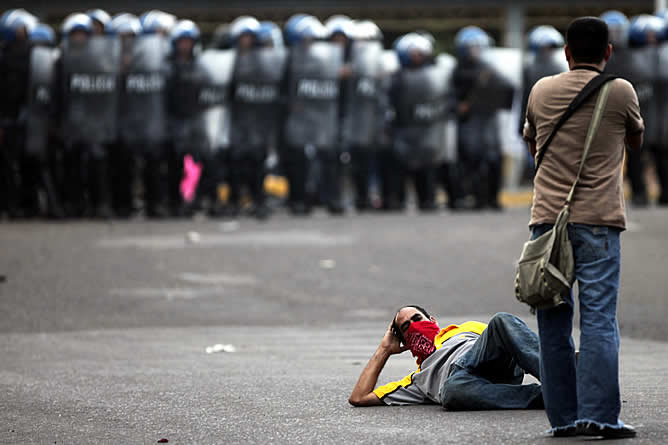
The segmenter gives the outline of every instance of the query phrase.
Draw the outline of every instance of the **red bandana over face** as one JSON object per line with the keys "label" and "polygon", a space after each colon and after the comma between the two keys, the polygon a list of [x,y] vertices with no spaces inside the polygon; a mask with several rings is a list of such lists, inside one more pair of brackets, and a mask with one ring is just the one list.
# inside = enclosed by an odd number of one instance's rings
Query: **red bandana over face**
{"label": "red bandana over face", "polygon": [[411,323],[405,334],[405,345],[410,349],[413,356],[417,358],[417,363],[420,364],[436,350],[434,343],[434,340],[440,329],[436,323],[431,321],[417,321],[412,323]]}

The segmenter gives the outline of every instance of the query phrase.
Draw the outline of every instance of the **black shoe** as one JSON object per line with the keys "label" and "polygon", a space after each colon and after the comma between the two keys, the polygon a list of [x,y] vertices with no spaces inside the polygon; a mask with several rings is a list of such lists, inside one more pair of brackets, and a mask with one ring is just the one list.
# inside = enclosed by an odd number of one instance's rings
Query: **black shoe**
{"label": "black shoe", "polygon": [[259,220],[261,221],[265,221],[270,217],[271,213],[271,208],[265,204],[261,204],[263,205],[258,205],[253,211],[253,216]]}
{"label": "black shoe", "polygon": [[330,215],[336,216],[340,216],[344,214],[345,212],[345,208],[339,203],[330,203],[327,208]]}
{"label": "black shoe", "polygon": [[645,195],[639,194],[641,195],[632,196],[631,203],[633,207],[642,208],[646,207],[649,205],[649,201],[646,195]]}
{"label": "black shoe", "polygon": [[110,219],[115,216],[110,206],[106,204],[101,204],[95,209],[94,214],[94,218],[99,219],[105,220]]}
{"label": "black shoe", "polygon": [[304,203],[302,202],[295,202],[290,205],[290,210],[293,215],[298,216],[306,216],[310,214],[311,210],[311,208]]}
{"label": "black shoe", "polygon": [[579,424],[577,427],[577,433],[580,435],[602,437],[608,439],[612,439],[631,438],[636,437],[637,434],[635,429],[629,425],[625,425],[619,428],[614,428],[607,426],[602,427],[591,423]]}
{"label": "black shoe", "polygon": [[420,203],[418,207],[421,212],[434,212],[438,210],[438,206],[434,202],[428,201],[426,202]]}
{"label": "black shoe", "polygon": [[496,211],[501,211],[503,210],[502,206],[497,202],[499,201],[490,201],[488,204],[488,206],[491,210]]}
{"label": "black shoe", "polygon": [[575,426],[570,426],[565,428],[553,431],[552,434],[553,437],[573,437],[578,435],[578,428]]}

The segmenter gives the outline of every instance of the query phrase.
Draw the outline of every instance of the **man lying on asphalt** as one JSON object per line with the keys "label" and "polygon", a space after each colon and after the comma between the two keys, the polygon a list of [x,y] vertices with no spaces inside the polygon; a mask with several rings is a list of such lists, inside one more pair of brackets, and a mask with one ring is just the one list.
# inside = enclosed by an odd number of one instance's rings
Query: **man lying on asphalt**
{"label": "man lying on asphalt", "polygon": [[[355,406],[427,404],[440,404],[447,410],[540,409],[544,407],[539,383],[522,385],[524,374],[528,373],[539,379],[539,338],[522,320],[508,313],[496,313],[487,324],[471,321],[441,329],[434,318],[423,308],[412,305],[403,307],[398,311],[386,332],[378,348],[360,376],[348,401]],[[409,349],[417,360],[418,369],[403,379],[375,388],[380,373],[391,355],[402,353]]]}

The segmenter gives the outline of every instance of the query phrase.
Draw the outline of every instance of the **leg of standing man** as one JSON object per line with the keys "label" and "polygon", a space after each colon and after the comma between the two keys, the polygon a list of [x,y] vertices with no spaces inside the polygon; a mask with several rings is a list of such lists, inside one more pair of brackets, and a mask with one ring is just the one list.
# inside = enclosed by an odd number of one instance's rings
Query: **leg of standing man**
{"label": "leg of standing man", "polygon": [[[547,413],[556,434],[577,427],[580,434],[614,437],[635,437],[635,430],[625,426],[619,419],[621,407],[619,383],[619,349],[620,339],[616,315],[621,262],[620,247],[620,230],[611,227],[570,224],[568,229],[574,253],[575,265],[575,277],[578,282],[581,332],[580,350],[576,364],[571,332],[573,313],[573,298],[568,298],[567,304],[537,312],[541,345],[541,369]],[[542,225],[534,228],[532,236],[535,238],[549,229],[549,225]]]}

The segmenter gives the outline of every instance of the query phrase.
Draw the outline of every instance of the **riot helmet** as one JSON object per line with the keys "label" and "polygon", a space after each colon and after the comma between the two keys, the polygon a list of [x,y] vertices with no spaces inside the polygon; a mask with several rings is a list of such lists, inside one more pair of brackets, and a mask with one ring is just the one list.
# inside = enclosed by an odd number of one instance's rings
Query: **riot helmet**
{"label": "riot helmet", "polygon": [[629,43],[630,21],[623,13],[615,10],[611,10],[603,13],[600,17],[608,26],[610,42],[615,46],[622,48],[627,47]]}
{"label": "riot helmet", "polygon": [[234,20],[230,25],[231,36],[233,41],[240,50],[247,50],[253,47],[256,41],[256,35],[260,27],[260,23],[256,18],[249,16],[241,16]]}
{"label": "riot helmet", "polygon": [[405,35],[401,37],[396,41],[394,46],[397,53],[400,65],[405,68],[416,68],[424,65],[433,55],[433,44],[428,38],[423,35],[414,32]]}
{"label": "riot helmet", "polygon": [[334,15],[326,20],[324,24],[327,32],[327,38],[331,41],[339,44],[346,45],[354,36],[354,25],[352,20],[348,16],[342,15]]}
{"label": "riot helmet", "polygon": [[152,10],[142,14],[139,19],[142,27],[142,32],[145,34],[161,34],[167,36],[175,24],[176,22],[176,16],[160,10]]}
{"label": "riot helmet", "polygon": [[528,47],[530,51],[537,52],[546,49],[554,49],[563,47],[565,42],[562,34],[557,29],[550,25],[541,25],[534,28],[529,32],[527,40],[528,40]]}
{"label": "riot helmet", "polygon": [[55,34],[53,30],[50,26],[46,24],[40,23],[29,33],[29,39],[34,45],[52,46],[56,44]]}
{"label": "riot helmet", "polygon": [[634,16],[631,20],[629,35],[629,44],[633,47],[639,47],[654,46],[662,42],[665,36],[666,24],[664,20],[661,17],[645,14]]}
{"label": "riot helmet", "polygon": [[482,49],[493,46],[493,39],[483,30],[476,26],[468,26],[459,30],[455,36],[455,48],[457,56],[463,59],[478,60]]}
{"label": "riot helmet", "polygon": [[274,22],[265,21],[260,23],[260,27],[256,35],[257,36],[258,44],[263,47],[274,47],[279,48],[284,46],[283,37],[280,29]]}
{"label": "riot helmet", "polygon": [[96,35],[102,35],[105,33],[111,19],[110,15],[105,11],[101,9],[91,9],[85,13],[92,19],[93,33]]}
{"label": "riot helmet", "polygon": [[318,19],[312,16],[307,16],[295,24],[294,32],[295,32],[293,43],[303,44],[315,40],[320,40],[327,37],[327,30]]}
{"label": "riot helmet", "polygon": [[93,31],[92,19],[88,15],[81,13],[73,13],[64,19],[61,29],[63,36],[68,38],[69,41],[76,44],[80,44],[86,41]]}
{"label": "riot helmet", "polygon": [[197,25],[190,20],[180,20],[175,24],[170,33],[170,39],[172,46],[173,53],[177,59],[190,59],[195,55],[196,46],[200,39],[201,34]]}
{"label": "riot helmet", "polygon": [[368,20],[362,20],[354,22],[354,39],[359,40],[366,40],[381,41],[382,43],[383,37],[382,32],[378,26],[372,21]]}
{"label": "riot helmet", "polygon": [[122,13],[115,16],[109,23],[107,27],[107,31],[109,34],[123,36],[138,36],[142,31],[142,27],[138,18],[132,14],[126,13]]}
{"label": "riot helmet", "polygon": [[296,43],[297,37],[296,26],[303,20],[309,17],[314,17],[309,15],[300,13],[292,16],[287,20],[284,26],[284,39],[286,44],[290,46]]}
{"label": "riot helmet", "polygon": [[13,9],[5,12],[0,18],[0,40],[11,42],[17,40],[24,41],[28,40],[29,36],[33,29],[37,26],[38,22],[37,18],[25,10],[23,9]]}

